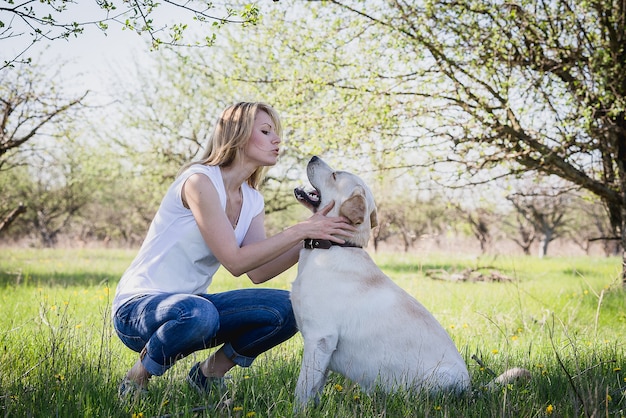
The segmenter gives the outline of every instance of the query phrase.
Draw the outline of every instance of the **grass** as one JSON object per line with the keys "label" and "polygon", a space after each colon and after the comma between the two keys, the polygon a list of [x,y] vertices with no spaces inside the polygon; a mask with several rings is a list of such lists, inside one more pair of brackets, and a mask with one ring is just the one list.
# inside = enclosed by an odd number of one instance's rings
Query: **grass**
{"label": "grass", "polygon": [[[473,258],[389,254],[373,256],[384,271],[430,310],[451,335],[468,364],[476,394],[459,398],[410,393],[367,394],[338,374],[330,374],[320,406],[301,415],[315,417],[562,417],[595,416],[625,417],[626,413],[626,363],[624,359],[626,328],[626,294],[619,281],[620,260],[613,258]],[[134,255],[134,251],[110,250],[49,250],[1,249],[0,254],[0,415],[11,417],[137,417],[170,416],[277,417],[292,416],[294,388],[300,365],[302,343],[299,335],[260,357],[250,369],[234,368],[227,405],[219,406],[219,398],[202,399],[186,386],[185,375],[193,363],[208,353],[202,351],[182,360],[165,375],[152,380],[149,397],[127,405],[117,400],[117,385],[137,356],[122,345],[112,330],[109,309],[115,285]],[[424,275],[430,269],[458,271],[468,268],[499,272],[515,279],[508,283],[475,283],[432,280]],[[490,392],[479,389],[492,378],[488,371],[471,358],[475,354],[487,368],[499,373],[512,366],[527,367],[533,374],[532,381]],[[245,278],[232,278],[220,270],[211,289],[217,291],[252,286]],[[296,273],[293,269],[266,285],[288,289]]]}

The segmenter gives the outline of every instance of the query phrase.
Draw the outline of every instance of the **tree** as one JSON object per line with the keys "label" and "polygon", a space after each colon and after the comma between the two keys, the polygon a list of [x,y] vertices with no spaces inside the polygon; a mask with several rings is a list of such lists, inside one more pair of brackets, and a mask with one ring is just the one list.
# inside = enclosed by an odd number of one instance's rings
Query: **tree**
{"label": "tree", "polygon": [[[30,66],[21,64],[13,68],[0,72],[0,173],[21,165],[28,165],[32,163],[33,157],[41,151],[35,144],[39,138],[53,138],[57,133],[58,125],[66,119],[75,117],[82,107],[86,94],[79,97],[66,97],[57,89],[56,80],[59,74],[55,69],[49,67],[47,73],[39,69],[37,65]],[[0,198],[0,212],[8,211],[13,215],[8,222],[1,222],[0,227],[0,232],[7,227],[20,215],[25,213],[24,202],[28,207],[28,202],[20,200],[12,201],[5,192]]]}
{"label": "tree", "polygon": [[513,205],[516,211],[525,221],[531,225],[533,230],[529,237],[540,237],[539,256],[541,258],[547,255],[549,244],[566,233],[566,228],[568,220],[566,216],[570,210],[572,196],[551,188],[544,190],[537,190],[525,192],[520,192],[509,195],[507,198]]}
{"label": "tree", "polygon": [[[535,229],[531,222],[517,210],[513,216],[514,220],[508,219],[504,219],[503,224],[505,232],[522,250],[525,255],[530,255],[531,246],[535,241],[536,237],[535,233]],[[513,230],[512,234],[507,230]]]}
{"label": "tree", "polygon": [[[149,215],[147,223],[151,219],[162,196],[182,165],[199,157],[222,110],[237,100],[262,100],[274,104],[273,99],[280,92],[260,93],[254,86],[244,85],[227,76],[230,62],[223,49],[215,47],[210,57],[198,50],[185,54],[176,48],[164,47],[159,54],[152,55],[149,65],[137,69],[137,77],[127,84],[116,80],[118,95],[113,113],[123,116],[115,127],[105,132],[102,142],[114,142],[121,151],[121,157],[134,165],[135,177],[126,179],[129,185],[122,193],[133,191],[133,196],[128,196],[128,205],[135,205],[136,214],[128,219]],[[306,154],[294,159],[294,149],[283,143],[280,166],[269,170],[262,186],[266,203],[266,213],[285,211],[299,205],[293,195],[293,188],[301,182],[297,180],[304,174]],[[137,199],[140,181],[145,183],[142,198]],[[94,225],[86,229],[103,231],[106,227]],[[131,77],[119,76],[118,80],[130,80]],[[122,235],[133,236],[128,229]],[[112,122],[107,119],[107,123],[110,127]],[[277,231],[283,230],[283,223]],[[293,125],[286,126],[290,131]],[[150,162],[146,165],[146,156]],[[277,109],[283,110],[278,104]]]}
{"label": "tree", "polygon": [[459,204],[455,204],[454,207],[460,217],[466,221],[471,233],[479,242],[481,253],[484,255],[490,248],[494,240],[494,221],[496,217],[492,210],[482,207],[472,209],[462,208]]}
{"label": "tree", "polygon": [[[280,43],[274,35],[263,39],[256,36],[260,28],[250,28],[250,37],[258,40],[254,43],[237,33],[225,34],[223,41],[229,43],[215,48],[210,56],[199,50],[183,51],[172,48],[163,48],[162,54],[156,55],[150,66],[139,72],[139,84],[119,89],[126,93],[119,101],[123,108],[117,113],[126,115],[123,121],[124,129],[114,130],[122,134],[116,140],[131,153],[136,153],[134,160],[139,161],[148,154],[158,159],[157,163],[145,168],[163,176],[160,181],[165,183],[173,177],[182,163],[193,159],[204,146],[209,133],[222,109],[236,101],[244,100],[268,102],[280,111],[285,130],[279,165],[269,171],[263,186],[267,212],[282,211],[298,203],[293,196],[293,188],[304,181],[306,163],[312,155],[323,153],[332,164],[331,152],[341,148],[345,152],[358,150],[350,161],[352,168],[361,167],[363,161],[370,161],[383,154],[368,153],[362,146],[362,132],[371,127],[355,128],[343,122],[338,127],[334,116],[345,112],[334,107],[335,102],[324,92],[319,94],[296,79],[285,83],[266,82],[273,76],[281,78],[283,72],[290,71],[285,63],[273,62],[268,65],[259,65],[259,57],[268,55],[263,51],[273,48],[265,42]],[[134,110],[130,113],[126,105],[132,100]],[[342,161],[341,168],[351,168]],[[258,77],[267,81],[257,82]]]}
{"label": "tree", "polygon": [[378,226],[373,231],[372,240],[373,238],[374,251],[378,251],[381,243],[386,241],[391,238],[394,234],[391,223],[388,216],[386,216],[384,204],[377,207],[378,211],[378,215],[381,215],[378,220],[379,222]]}
{"label": "tree", "polygon": [[583,194],[576,194],[576,200],[572,206],[569,217],[570,217],[571,227],[567,229],[566,233],[570,240],[576,244],[588,254],[594,242],[599,242],[604,253],[607,257],[619,255],[619,250],[620,246],[618,240],[613,237],[608,214],[606,208],[596,197]]}
{"label": "tree", "polygon": [[29,166],[21,166],[5,172],[1,181],[5,198],[20,202],[26,202],[27,209],[17,223],[21,224],[23,234],[37,237],[43,247],[53,247],[58,241],[59,235],[68,231],[72,221],[76,220],[81,210],[91,201],[93,193],[97,190],[102,177],[89,168],[89,158],[96,160],[97,153],[91,153],[91,147],[76,143],[72,137],[59,137],[47,151],[38,154],[36,164],[32,160]]}
{"label": "tree", "polygon": [[0,216],[1,221],[0,224],[0,234],[4,230],[8,228],[18,216],[26,212],[26,208],[21,201],[17,206],[17,207],[13,209],[5,216]]}
{"label": "tree", "polygon": [[[344,72],[354,70],[352,78],[335,77],[327,83],[387,97],[394,108],[403,109],[405,121],[424,121],[420,129],[416,129],[415,141],[425,145],[449,143],[449,147],[439,154],[441,163],[463,165],[462,175],[484,183],[483,170],[507,164],[508,172],[501,175],[532,171],[555,175],[599,197],[608,209],[614,234],[621,238],[623,263],[622,278],[626,287],[626,6],[623,1],[525,0],[504,3],[491,0],[428,0],[419,3],[404,1],[377,4],[367,2],[330,0],[335,9],[319,12],[321,16],[335,14],[327,24],[334,27],[341,41],[326,36],[339,58],[349,48],[364,64],[353,60],[333,63]],[[346,33],[359,27],[360,40],[342,46]],[[355,53],[364,42],[363,51],[379,50],[377,56]]]}
{"label": "tree", "polygon": [[[153,0],[96,1],[91,4],[70,0],[52,0],[48,1],[27,0],[19,2],[9,1],[0,6],[0,41],[22,41],[22,48],[0,65],[0,70],[17,62],[30,63],[27,53],[32,46],[41,41],[67,40],[81,35],[87,27],[93,26],[106,33],[110,25],[117,25],[124,29],[148,36],[154,49],[162,45],[186,46],[210,46],[215,42],[216,34],[212,31],[193,41],[189,41],[186,36],[191,28],[195,26],[204,27],[208,26],[215,30],[229,22],[245,26],[256,24],[260,18],[259,7],[253,3],[242,4],[239,8],[228,7],[218,8],[213,1],[181,1],[167,0],[162,2]],[[170,23],[172,15],[180,17],[181,21]]]}
{"label": "tree", "polygon": [[24,163],[25,145],[38,136],[52,135],[45,129],[55,124],[72,110],[81,107],[87,93],[79,97],[66,98],[58,89],[55,80],[60,75],[57,71],[49,69],[47,73],[35,66],[20,65],[7,71],[0,72],[0,171],[5,170],[19,164]]}
{"label": "tree", "polygon": [[[538,110],[564,111],[566,103],[552,108],[544,104],[542,95],[534,102],[521,102],[530,93],[520,72],[492,72],[496,59],[483,66],[469,53],[453,53],[443,61],[412,38],[397,35],[402,25],[385,25],[382,17],[411,18],[390,7],[378,10],[376,4],[368,4],[368,12],[380,14],[378,20],[345,8],[330,7],[328,3],[307,3],[307,10],[295,10],[293,3],[281,2],[268,24],[246,29],[246,36],[242,36],[239,28],[229,25],[233,32],[226,43],[208,53],[198,50],[176,50],[167,81],[160,89],[151,79],[138,93],[154,99],[145,113],[137,107],[127,113],[136,116],[142,113],[135,130],[120,131],[119,140],[137,147],[137,175],[142,176],[148,171],[155,187],[163,187],[179,166],[204,142],[205,130],[224,106],[236,100],[264,100],[274,105],[282,114],[286,129],[280,165],[271,173],[267,186],[273,188],[268,207],[282,209],[293,201],[292,192],[294,181],[303,176],[305,163],[312,154],[323,153],[333,165],[364,174],[364,167],[373,167],[387,178],[397,178],[395,174],[408,173],[411,167],[423,165],[433,169],[433,179],[443,182],[445,174],[457,172],[476,183],[489,181],[481,169],[495,167],[503,161],[512,163],[509,172],[499,171],[497,176],[524,170],[513,154],[509,159],[505,144],[500,149],[488,125],[489,117],[482,118],[479,105],[490,102],[488,84],[479,84],[481,77],[494,78],[497,88],[508,87],[508,103],[530,133],[547,134],[554,118],[559,124],[571,119],[553,116],[542,129],[535,129]],[[454,72],[444,72],[446,62],[458,64],[452,69],[467,69],[466,86],[454,82]],[[430,166],[433,161],[465,165],[457,170],[440,170]],[[467,109],[459,104],[474,97],[478,105]],[[415,175],[414,185],[423,186],[426,178]],[[500,117],[500,108],[494,107],[491,113]],[[462,2],[448,5],[452,8],[463,6]],[[434,46],[442,44],[433,36]],[[153,158],[145,161],[146,151]]]}
{"label": "tree", "polygon": [[402,189],[384,190],[378,186],[377,201],[379,228],[383,228],[383,232],[375,231],[375,241],[381,241],[397,234],[402,241],[404,252],[408,252],[418,241],[426,236],[435,237],[440,236],[445,228],[447,218],[452,215],[446,209],[446,204],[439,195],[428,198],[418,198],[415,192],[411,193]]}
{"label": "tree", "polygon": [[[140,245],[143,239],[160,201],[169,183],[163,184],[157,177],[143,174],[141,168],[131,162],[126,154],[108,142],[102,141],[95,147],[90,147],[91,153],[84,157],[85,171],[91,180],[89,188],[89,200],[73,220],[71,229],[64,231],[83,243],[96,241],[109,245]],[[106,177],[107,181],[92,181]]]}

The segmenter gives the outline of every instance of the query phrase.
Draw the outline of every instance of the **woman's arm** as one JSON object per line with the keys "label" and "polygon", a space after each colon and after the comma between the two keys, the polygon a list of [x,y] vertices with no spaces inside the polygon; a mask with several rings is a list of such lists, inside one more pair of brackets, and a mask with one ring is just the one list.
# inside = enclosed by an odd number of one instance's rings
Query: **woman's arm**
{"label": "woman's arm", "polygon": [[325,216],[332,207],[324,208],[305,221],[292,226],[273,236],[241,247],[237,243],[233,229],[225,213],[220,204],[218,193],[213,184],[205,175],[195,174],[189,177],[183,186],[182,193],[183,200],[191,210],[206,244],[223,266],[235,277],[253,270],[265,264],[283,254],[294,251],[294,247],[306,238],[327,239],[340,242],[334,235],[351,236],[355,229],[342,218]]}
{"label": "woman's arm", "polygon": [[[258,284],[269,280],[285,271],[294,265],[298,261],[299,253],[302,248],[302,243],[298,242],[295,246],[285,252],[274,259],[253,270],[246,273],[253,283]],[[243,247],[266,239],[264,220],[264,213],[260,213],[253,220],[242,244]]]}

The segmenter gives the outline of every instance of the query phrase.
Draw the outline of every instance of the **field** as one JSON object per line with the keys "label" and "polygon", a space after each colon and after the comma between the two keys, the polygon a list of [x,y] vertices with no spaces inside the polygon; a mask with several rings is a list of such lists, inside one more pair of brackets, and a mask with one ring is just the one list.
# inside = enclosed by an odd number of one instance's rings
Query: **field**
{"label": "field", "polygon": [[[301,416],[322,417],[624,417],[626,413],[626,294],[619,283],[620,259],[592,257],[534,259],[521,257],[465,258],[395,254],[372,255],[384,271],[430,310],[451,335],[468,363],[475,393],[460,398],[409,393],[366,394],[340,376],[331,373],[320,405]],[[0,253],[0,415],[8,417],[135,417],[171,416],[276,417],[293,416],[293,395],[303,346],[299,335],[258,359],[249,369],[234,368],[226,403],[217,398],[203,399],[188,387],[184,379],[190,366],[208,353],[203,351],[182,360],[165,375],[152,381],[149,395],[136,403],[120,403],[116,388],[137,355],[122,345],[112,329],[109,310],[116,283],[134,255],[134,251],[112,250],[41,250],[1,248]],[[533,374],[529,382],[489,391],[480,388],[492,378],[490,370],[497,374],[514,365],[528,368]],[[494,271],[513,280],[506,282],[455,282],[428,278],[431,271],[454,273],[470,268],[487,275]],[[221,270],[211,290],[216,291],[252,286],[245,278],[232,278]],[[288,289],[296,271],[292,269],[266,286]]]}

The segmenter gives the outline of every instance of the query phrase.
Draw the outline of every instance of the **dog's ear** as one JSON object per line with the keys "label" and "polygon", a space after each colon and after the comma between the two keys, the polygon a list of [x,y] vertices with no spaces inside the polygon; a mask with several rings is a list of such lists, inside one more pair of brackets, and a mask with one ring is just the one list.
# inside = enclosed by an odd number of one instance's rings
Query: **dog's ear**
{"label": "dog's ear", "polygon": [[366,202],[364,196],[360,193],[354,193],[350,198],[343,202],[340,208],[339,215],[344,217],[348,219],[351,223],[355,225],[359,225],[363,223],[365,216],[366,206]]}
{"label": "dog's ear", "polygon": [[377,209],[375,208],[371,211],[370,216],[370,224],[372,229],[378,226],[377,213]]}

